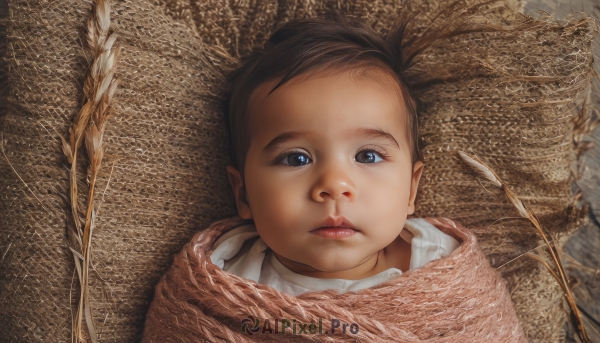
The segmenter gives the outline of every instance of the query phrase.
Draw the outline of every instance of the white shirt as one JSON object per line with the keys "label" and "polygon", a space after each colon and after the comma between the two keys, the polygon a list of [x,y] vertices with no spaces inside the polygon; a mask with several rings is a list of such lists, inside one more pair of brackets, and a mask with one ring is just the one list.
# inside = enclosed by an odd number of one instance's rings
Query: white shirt
{"label": "white shirt", "polygon": [[[388,280],[402,275],[402,270],[395,268],[390,268],[370,277],[357,280],[333,279],[324,279],[305,276],[291,271],[280,262],[259,236],[254,226],[249,224],[228,231],[215,242],[215,248],[210,257],[213,264],[230,273],[259,283],[268,285],[282,292],[296,296],[305,292],[335,289],[342,293],[372,287]],[[414,236],[411,242],[411,252],[410,269],[416,269],[431,261],[451,254],[460,244],[456,239],[444,233],[421,217],[407,220],[405,226]]]}

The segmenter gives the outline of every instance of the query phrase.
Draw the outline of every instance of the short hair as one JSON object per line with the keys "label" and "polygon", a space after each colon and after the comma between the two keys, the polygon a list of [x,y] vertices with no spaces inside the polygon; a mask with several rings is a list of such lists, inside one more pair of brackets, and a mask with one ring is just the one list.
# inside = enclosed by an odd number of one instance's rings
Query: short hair
{"label": "short hair", "polygon": [[277,78],[282,78],[269,94],[293,78],[307,72],[327,69],[365,71],[374,69],[383,71],[395,79],[401,91],[406,111],[406,136],[409,144],[412,163],[423,160],[418,141],[418,127],[417,104],[401,74],[404,69],[402,42],[406,21],[397,21],[384,38],[365,23],[355,18],[347,17],[332,11],[329,18],[317,18],[293,20],[283,25],[272,34],[262,49],[255,49],[247,56],[241,60],[241,65],[229,73],[226,80],[226,91],[224,103],[224,112],[229,138],[229,153],[233,164],[240,172],[243,178],[245,161],[250,143],[250,100],[255,90],[264,83]]}

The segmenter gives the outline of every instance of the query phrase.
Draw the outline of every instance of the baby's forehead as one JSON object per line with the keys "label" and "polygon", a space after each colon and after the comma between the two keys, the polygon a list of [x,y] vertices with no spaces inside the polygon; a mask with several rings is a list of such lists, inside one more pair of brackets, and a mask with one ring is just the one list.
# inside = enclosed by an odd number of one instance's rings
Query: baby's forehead
{"label": "baby's forehead", "polygon": [[[256,109],[261,107],[268,98],[272,96],[274,92],[294,92],[293,85],[312,80],[322,78],[327,78],[333,83],[337,83],[341,87],[350,82],[358,83],[365,87],[370,87],[372,91],[380,92],[384,94],[386,98],[392,99],[394,98],[403,105],[406,105],[400,84],[400,80],[394,72],[388,69],[371,67],[367,68],[348,67],[344,68],[325,68],[307,72],[296,76],[288,80],[282,84],[279,84],[283,77],[279,76],[268,80],[258,85],[252,92],[248,104],[248,113],[251,117],[256,113]],[[260,115],[255,119],[260,120]],[[345,77],[334,77],[343,75]],[[339,87],[335,85],[331,87]]]}
{"label": "baby's forehead", "polygon": [[251,140],[266,141],[284,132],[301,131],[307,133],[304,138],[312,137],[326,139],[361,139],[364,135],[354,134],[362,129],[380,128],[393,134],[397,141],[408,139],[405,106],[397,96],[402,93],[391,87],[396,80],[382,72],[358,75],[352,71],[344,72],[305,75],[292,79],[270,94],[269,94],[281,78],[266,81],[257,91],[252,106],[252,119],[249,124]]}

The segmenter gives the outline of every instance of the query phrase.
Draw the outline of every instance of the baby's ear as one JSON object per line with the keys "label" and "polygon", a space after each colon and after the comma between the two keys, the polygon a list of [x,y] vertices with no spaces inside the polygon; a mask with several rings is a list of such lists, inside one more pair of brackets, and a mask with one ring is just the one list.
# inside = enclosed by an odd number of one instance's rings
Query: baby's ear
{"label": "baby's ear", "polygon": [[245,186],[239,171],[234,167],[232,165],[228,165],[226,168],[229,180],[233,190],[237,208],[239,216],[244,219],[252,219],[252,215],[250,207],[248,200]]}
{"label": "baby's ear", "polygon": [[408,214],[410,215],[414,214],[415,210],[415,201],[419,182],[423,171],[424,165],[422,161],[417,161],[413,167],[413,172],[411,181],[411,185],[409,201],[408,208]]}

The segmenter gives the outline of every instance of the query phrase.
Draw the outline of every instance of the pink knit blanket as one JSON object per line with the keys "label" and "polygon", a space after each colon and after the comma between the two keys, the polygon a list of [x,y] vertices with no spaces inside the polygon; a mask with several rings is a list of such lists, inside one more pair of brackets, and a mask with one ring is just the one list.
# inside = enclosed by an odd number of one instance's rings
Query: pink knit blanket
{"label": "pink knit blanket", "polygon": [[477,342],[512,343],[527,342],[518,320],[505,282],[479,249],[476,238],[471,232],[451,220],[443,218],[427,218],[429,222],[461,242],[461,246],[446,257],[432,261],[417,269],[407,271],[398,277],[376,286],[355,292],[339,293],[334,290],[311,292],[293,296],[224,271],[210,261],[214,241],[224,232],[249,222],[237,217],[232,217],[214,223],[207,229],[197,233],[175,258],[172,266],[156,286],[155,294],[147,315],[142,342],[260,342],[264,341],[287,342],[396,342]]}

